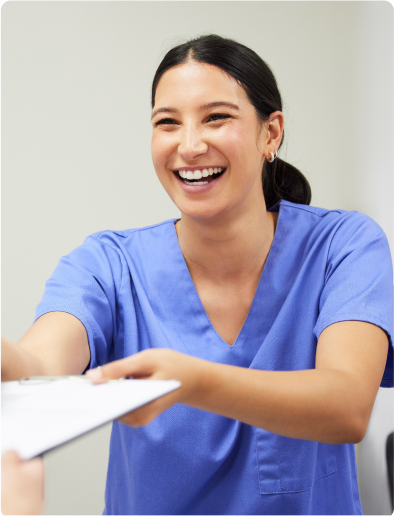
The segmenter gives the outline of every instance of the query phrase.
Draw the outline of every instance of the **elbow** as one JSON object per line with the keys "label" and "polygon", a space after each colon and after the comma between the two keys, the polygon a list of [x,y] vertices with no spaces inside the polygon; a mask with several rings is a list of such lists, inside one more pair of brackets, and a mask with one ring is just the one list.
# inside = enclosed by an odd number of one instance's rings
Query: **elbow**
{"label": "elbow", "polygon": [[367,426],[356,426],[358,427],[354,427],[349,431],[347,441],[342,443],[346,443],[355,444],[360,443],[364,438],[367,430]]}
{"label": "elbow", "polygon": [[364,438],[366,434],[368,426],[369,420],[369,416],[365,418],[365,414],[361,413],[353,413],[350,420],[348,418],[342,429],[340,435],[339,433],[340,440],[335,443],[342,444],[356,444],[361,442]]}

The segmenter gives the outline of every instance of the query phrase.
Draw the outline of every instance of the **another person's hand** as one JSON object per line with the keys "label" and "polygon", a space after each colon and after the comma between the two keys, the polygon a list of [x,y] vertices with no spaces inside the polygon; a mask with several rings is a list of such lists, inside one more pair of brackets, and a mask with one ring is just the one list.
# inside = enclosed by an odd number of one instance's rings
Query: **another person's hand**
{"label": "another person's hand", "polygon": [[87,372],[87,376],[95,383],[100,383],[112,379],[117,379],[123,377],[130,377],[134,379],[167,380],[175,379],[182,383],[180,388],[122,417],[119,421],[134,427],[146,425],[161,413],[176,403],[192,403],[193,398],[198,392],[203,390],[206,367],[209,363],[203,360],[168,349],[148,349],[123,359],[109,363],[105,365]]}
{"label": "another person's hand", "polygon": [[21,460],[17,453],[13,451],[8,451],[1,457],[1,510],[3,515],[26,515],[41,514],[43,509],[44,501],[44,468],[43,461],[38,458],[28,461]]}

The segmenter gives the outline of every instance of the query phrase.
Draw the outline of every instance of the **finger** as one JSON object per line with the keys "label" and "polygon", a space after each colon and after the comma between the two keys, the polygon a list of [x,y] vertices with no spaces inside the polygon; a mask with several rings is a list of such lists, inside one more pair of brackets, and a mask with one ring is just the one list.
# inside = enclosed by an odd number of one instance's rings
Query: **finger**
{"label": "finger", "polygon": [[176,394],[178,390],[176,390],[153,401],[117,419],[120,422],[133,427],[138,427],[146,425],[153,421],[156,417],[179,401]]}
{"label": "finger", "polygon": [[147,378],[151,377],[153,364],[149,358],[151,356],[146,352],[141,352],[126,358],[111,362],[95,369],[87,371],[86,374],[93,383],[100,383],[109,380],[128,376],[141,378],[143,377]]}
{"label": "finger", "polygon": [[104,382],[103,377],[102,370],[100,366],[99,367],[91,370],[86,371],[86,375],[94,384],[98,384]]}
{"label": "finger", "polygon": [[17,452],[13,451],[7,451],[2,455],[1,460],[2,464],[11,465],[15,465],[22,461]]}

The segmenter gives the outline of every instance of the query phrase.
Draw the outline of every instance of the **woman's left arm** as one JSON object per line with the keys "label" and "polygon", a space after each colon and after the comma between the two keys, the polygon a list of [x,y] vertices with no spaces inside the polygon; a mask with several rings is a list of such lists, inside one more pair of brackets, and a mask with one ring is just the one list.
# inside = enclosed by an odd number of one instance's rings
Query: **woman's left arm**
{"label": "woman's left arm", "polygon": [[120,421],[132,426],[146,425],[167,408],[176,403],[181,403],[225,416],[280,435],[334,444],[359,443],[364,437],[385,366],[388,348],[388,336],[382,329],[372,324],[358,321],[345,321],[330,325],[321,333],[317,347],[315,369],[299,371],[263,371],[209,362],[168,349],[150,349],[90,371],[87,375],[96,383],[125,376],[150,379],[176,379],[182,382],[181,388],[123,417]]}

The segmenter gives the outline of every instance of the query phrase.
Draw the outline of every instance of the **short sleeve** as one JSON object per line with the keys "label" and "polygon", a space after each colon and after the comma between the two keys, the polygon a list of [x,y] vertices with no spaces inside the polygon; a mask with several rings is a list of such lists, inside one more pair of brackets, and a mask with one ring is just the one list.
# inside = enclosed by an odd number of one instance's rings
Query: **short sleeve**
{"label": "short sleeve", "polygon": [[100,241],[94,234],[86,239],[84,243],[69,254],[61,258],[50,279],[46,282],[44,294],[36,309],[36,320],[45,313],[56,311],[62,311],[73,315],[81,321],[87,332],[91,356],[89,369],[110,362],[110,353],[117,330],[116,307],[116,294],[122,278],[122,263],[118,250]]}
{"label": "short sleeve", "polygon": [[326,327],[336,322],[354,320],[367,322],[377,325],[387,333],[389,340],[389,350],[381,387],[393,387],[393,271],[390,251],[387,239],[381,228],[370,218],[360,213],[352,212],[341,223],[336,230],[331,242],[328,256],[324,287],[321,294],[319,305],[319,316],[314,329],[317,339]]}

